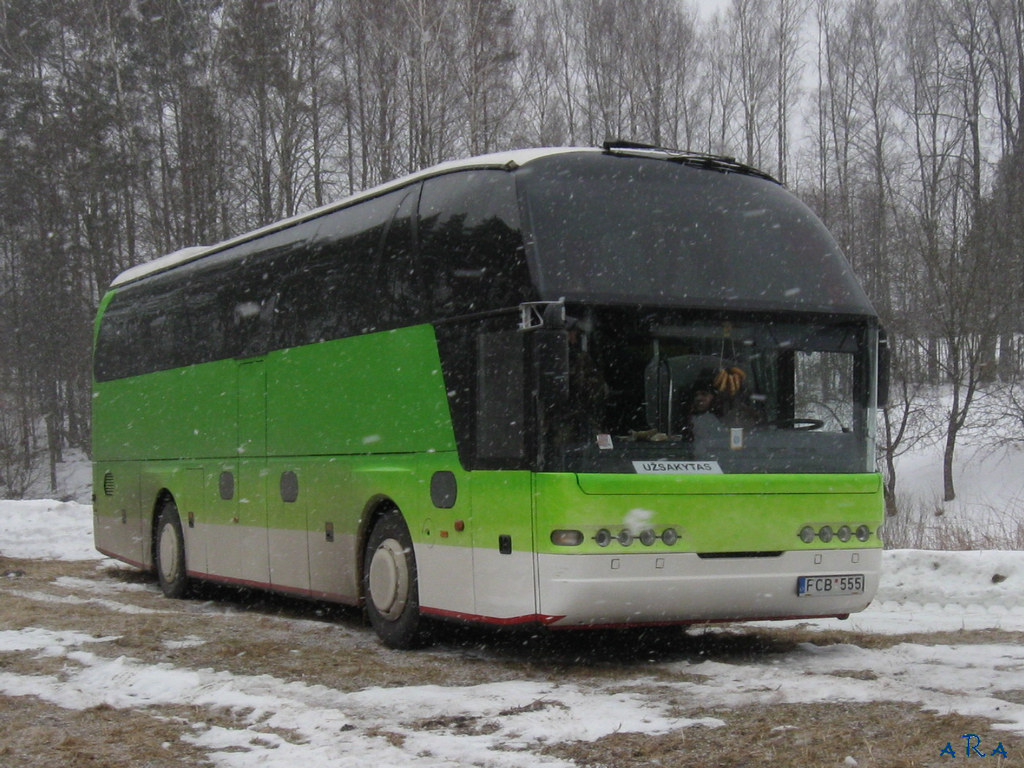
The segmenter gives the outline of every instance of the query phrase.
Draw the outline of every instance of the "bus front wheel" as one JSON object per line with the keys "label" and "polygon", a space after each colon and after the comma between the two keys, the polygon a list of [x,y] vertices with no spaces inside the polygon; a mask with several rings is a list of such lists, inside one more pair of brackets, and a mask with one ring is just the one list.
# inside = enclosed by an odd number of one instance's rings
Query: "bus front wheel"
{"label": "bus front wheel", "polygon": [[161,506],[156,527],[156,539],[154,549],[154,559],[158,580],[164,595],[170,598],[180,598],[185,596],[188,588],[188,580],[186,571],[184,541],[177,507],[173,500],[168,500]]}
{"label": "bus front wheel", "polygon": [[411,537],[401,514],[395,509],[386,513],[376,521],[368,539],[364,557],[363,582],[366,609],[371,625],[385,645],[398,649],[408,649],[417,646],[421,638],[416,564]]}

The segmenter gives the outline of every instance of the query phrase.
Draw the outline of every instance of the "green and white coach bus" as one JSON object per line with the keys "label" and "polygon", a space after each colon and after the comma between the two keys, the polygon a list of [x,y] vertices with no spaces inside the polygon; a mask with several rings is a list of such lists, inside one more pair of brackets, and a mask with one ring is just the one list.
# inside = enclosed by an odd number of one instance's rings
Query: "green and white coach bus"
{"label": "green and white coach bus", "polygon": [[192,581],[210,581],[364,606],[377,633],[391,647],[410,647],[431,617],[503,626],[600,627],[844,615],[866,608],[877,588],[881,558],[882,486],[874,455],[876,410],[884,389],[883,337],[876,314],[830,235],[809,209],[769,176],[727,158],[611,142],[603,148],[523,150],[444,164],[221,244],[178,252],[121,273],[100,304],[95,331],[93,422],[95,544],[102,553],[155,572],[167,596],[182,596]]}

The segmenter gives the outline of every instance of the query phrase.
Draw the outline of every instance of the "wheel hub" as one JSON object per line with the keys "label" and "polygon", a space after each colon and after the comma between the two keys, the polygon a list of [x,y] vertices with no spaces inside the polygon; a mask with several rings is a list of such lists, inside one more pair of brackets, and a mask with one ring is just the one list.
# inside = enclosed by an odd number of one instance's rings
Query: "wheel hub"
{"label": "wheel hub", "polygon": [[162,529],[159,544],[159,561],[161,572],[166,581],[173,579],[178,569],[178,557],[179,549],[176,530],[173,525],[165,524]]}
{"label": "wheel hub", "polygon": [[376,549],[371,560],[368,578],[369,596],[375,608],[385,619],[394,620],[400,616],[408,600],[409,594],[409,571],[408,562],[403,548],[399,542],[393,539],[386,539]]}

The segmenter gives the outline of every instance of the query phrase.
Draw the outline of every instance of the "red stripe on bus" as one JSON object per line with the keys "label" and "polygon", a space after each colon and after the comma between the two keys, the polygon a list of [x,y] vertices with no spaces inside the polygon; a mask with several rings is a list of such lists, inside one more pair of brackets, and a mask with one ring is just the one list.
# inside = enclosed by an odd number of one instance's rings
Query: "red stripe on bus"
{"label": "red stripe on bus", "polygon": [[442,618],[484,623],[492,625],[505,626],[510,626],[539,623],[547,626],[564,618],[562,615],[554,615],[534,614],[501,618],[421,606],[421,612],[425,615]]}

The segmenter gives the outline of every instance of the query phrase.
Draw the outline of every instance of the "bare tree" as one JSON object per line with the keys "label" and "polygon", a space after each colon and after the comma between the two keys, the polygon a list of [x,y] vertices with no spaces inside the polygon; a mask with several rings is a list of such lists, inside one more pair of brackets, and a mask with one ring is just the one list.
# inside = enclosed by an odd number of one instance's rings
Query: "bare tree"
{"label": "bare tree", "polygon": [[979,136],[983,82],[977,11],[960,1],[920,0],[908,9],[907,57],[913,90],[908,110],[912,126],[916,165],[914,208],[924,294],[928,301],[930,343],[934,344],[936,359],[951,388],[943,460],[943,496],[946,501],[954,499],[953,462],[958,437],[966,424],[986,374],[984,363],[997,337],[996,319],[1006,299],[991,251],[974,226],[981,202],[982,161]]}
{"label": "bare tree", "polygon": [[776,80],[775,71],[777,62],[774,55],[769,26],[764,22],[769,16],[767,5],[770,0],[732,0],[729,15],[731,30],[730,38],[734,45],[732,54],[737,63],[739,100],[742,110],[742,132],[745,150],[744,159],[751,164],[767,167],[767,157],[773,142],[773,136],[778,124],[771,114],[775,101],[772,96]]}
{"label": "bare tree", "polygon": [[456,67],[456,74],[463,93],[469,154],[481,154],[494,151],[505,134],[504,125],[516,106],[512,90],[512,73],[516,52],[513,40],[515,9],[507,0],[461,0],[455,11],[461,20]]}
{"label": "bare tree", "polygon": [[553,4],[548,0],[535,0],[518,16],[516,37],[521,41],[522,50],[515,60],[515,77],[518,102],[516,113],[518,118],[510,132],[510,140],[513,146],[547,146],[571,143],[569,136],[569,124],[572,118],[572,108],[564,108],[566,96],[561,79],[565,64],[559,54],[562,31],[557,26],[562,3]]}

